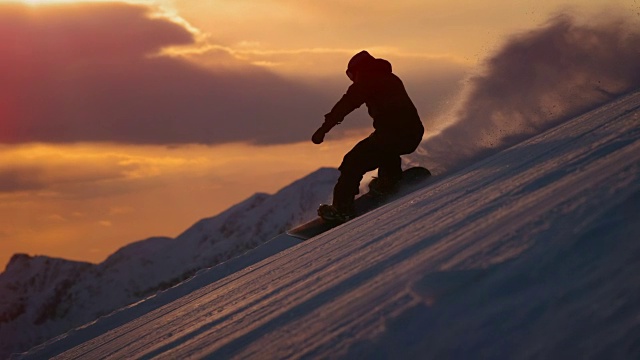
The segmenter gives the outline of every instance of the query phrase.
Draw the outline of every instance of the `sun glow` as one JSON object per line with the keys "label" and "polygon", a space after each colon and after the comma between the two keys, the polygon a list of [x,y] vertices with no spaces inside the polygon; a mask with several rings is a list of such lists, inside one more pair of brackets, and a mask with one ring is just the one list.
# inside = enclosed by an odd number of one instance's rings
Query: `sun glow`
{"label": "sun glow", "polygon": [[21,2],[30,5],[37,5],[54,4],[65,3],[69,3],[80,2],[77,0],[22,0],[18,2]]}
{"label": "sun glow", "polygon": [[[113,0],[7,0],[0,0],[0,3],[5,2],[21,3],[34,6],[41,5],[57,4],[74,3],[88,3],[109,2],[113,2]],[[151,4],[153,1],[143,0],[134,0],[132,1],[123,1],[121,2],[144,4]]]}

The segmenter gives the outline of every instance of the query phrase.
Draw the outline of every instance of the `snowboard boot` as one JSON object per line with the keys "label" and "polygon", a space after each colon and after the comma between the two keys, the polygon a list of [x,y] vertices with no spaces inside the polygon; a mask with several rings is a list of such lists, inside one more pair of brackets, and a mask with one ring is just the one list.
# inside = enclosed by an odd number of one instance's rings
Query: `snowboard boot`
{"label": "snowboard boot", "polygon": [[317,211],[319,216],[326,221],[338,223],[343,223],[348,221],[352,219],[356,216],[354,207],[350,207],[346,209],[340,209],[333,205],[321,204]]}

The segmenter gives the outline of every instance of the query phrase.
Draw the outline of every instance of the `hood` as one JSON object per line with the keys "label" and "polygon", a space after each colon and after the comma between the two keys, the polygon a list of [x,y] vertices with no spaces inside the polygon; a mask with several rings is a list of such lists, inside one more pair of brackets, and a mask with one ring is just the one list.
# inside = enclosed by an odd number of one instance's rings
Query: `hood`
{"label": "hood", "polygon": [[372,56],[366,51],[362,51],[357,54],[353,56],[350,60],[348,64],[347,71],[355,72],[359,72],[363,71],[368,72],[392,72],[392,68],[391,64],[387,60],[381,59],[377,59]]}

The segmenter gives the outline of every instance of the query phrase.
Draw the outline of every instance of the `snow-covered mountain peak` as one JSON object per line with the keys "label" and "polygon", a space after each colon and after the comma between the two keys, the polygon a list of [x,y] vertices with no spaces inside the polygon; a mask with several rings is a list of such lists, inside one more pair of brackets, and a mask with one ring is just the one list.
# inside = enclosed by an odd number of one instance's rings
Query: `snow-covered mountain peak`
{"label": "snow-covered mountain peak", "polygon": [[10,282],[19,283],[21,282],[28,283],[30,287],[35,287],[40,288],[51,285],[51,280],[79,268],[85,268],[92,265],[86,262],[80,262],[44,256],[32,256],[25,254],[15,254],[10,260],[0,278],[0,286]]}
{"label": "snow-covered mountain peak", "polygon": [[39,325],[62,314],[51,310],[50,304],[60,300],[62,295],[83,273],[91,268],[93,264],[82,262],[71,261],[43,256],[30,256],[23,254],[16,254],[11,259],[4,273],[0,274],[0,292],[2,296],[0,302],[0,327],[1,331],[0,338],[4,338],[5,329],[11,329],[14,321],[24,322]]}
{"label": "snow-covered mountain peak", "polygon": [[[319,204],[330,200],[329,196],[339,174],[336,168],[322,168],[288,185],[272,195],[261,193],[257,193],[246,200],[235,205],[216,216],[200,220],[177,238],[180,242],[195,238],[206,239],[213,233],[220,232],[228,236],[240,233],[254,227],[251,225],[257,222],[263,225],[270,221],[285,226],[291,225],[292,223],[311,216]],[[277,214],[287,215],[285,220]],[[267,215],[271,221],[266,219]]]}

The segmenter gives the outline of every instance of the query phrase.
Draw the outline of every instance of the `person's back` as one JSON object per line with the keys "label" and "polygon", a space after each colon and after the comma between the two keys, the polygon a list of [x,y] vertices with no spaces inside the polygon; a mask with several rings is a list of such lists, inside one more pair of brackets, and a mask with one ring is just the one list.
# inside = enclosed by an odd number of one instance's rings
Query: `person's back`
{"label": "person's back", "polygon": [[366,52],[362,52],[353,57],[360,60],[354,63],[350,62],[348,73],[352,73],[353,83],[347,90],[345,94],[325,117],[328,122],[340,123],[344,117],[364,103],[367,107],[369,115],[373,118],[373,128],[379,131],[395,133],[400,132],[415,132],[422,128],[422,124],[419,115],[402,82],[392,71],[391,63],[383,59],[375,59]]}
{"label": "person's back", "polygon": [[384,59],[375,59],[363,64],[354,83],[351,87],[353,92],[361,93],[367,106],[369,115],[373,118],[373,126],[377,131],[390,132],[402,131],[406,126],[407,131],[416,130],[422,126],[418,113],[401,80],[392,71],[391,64]]}

